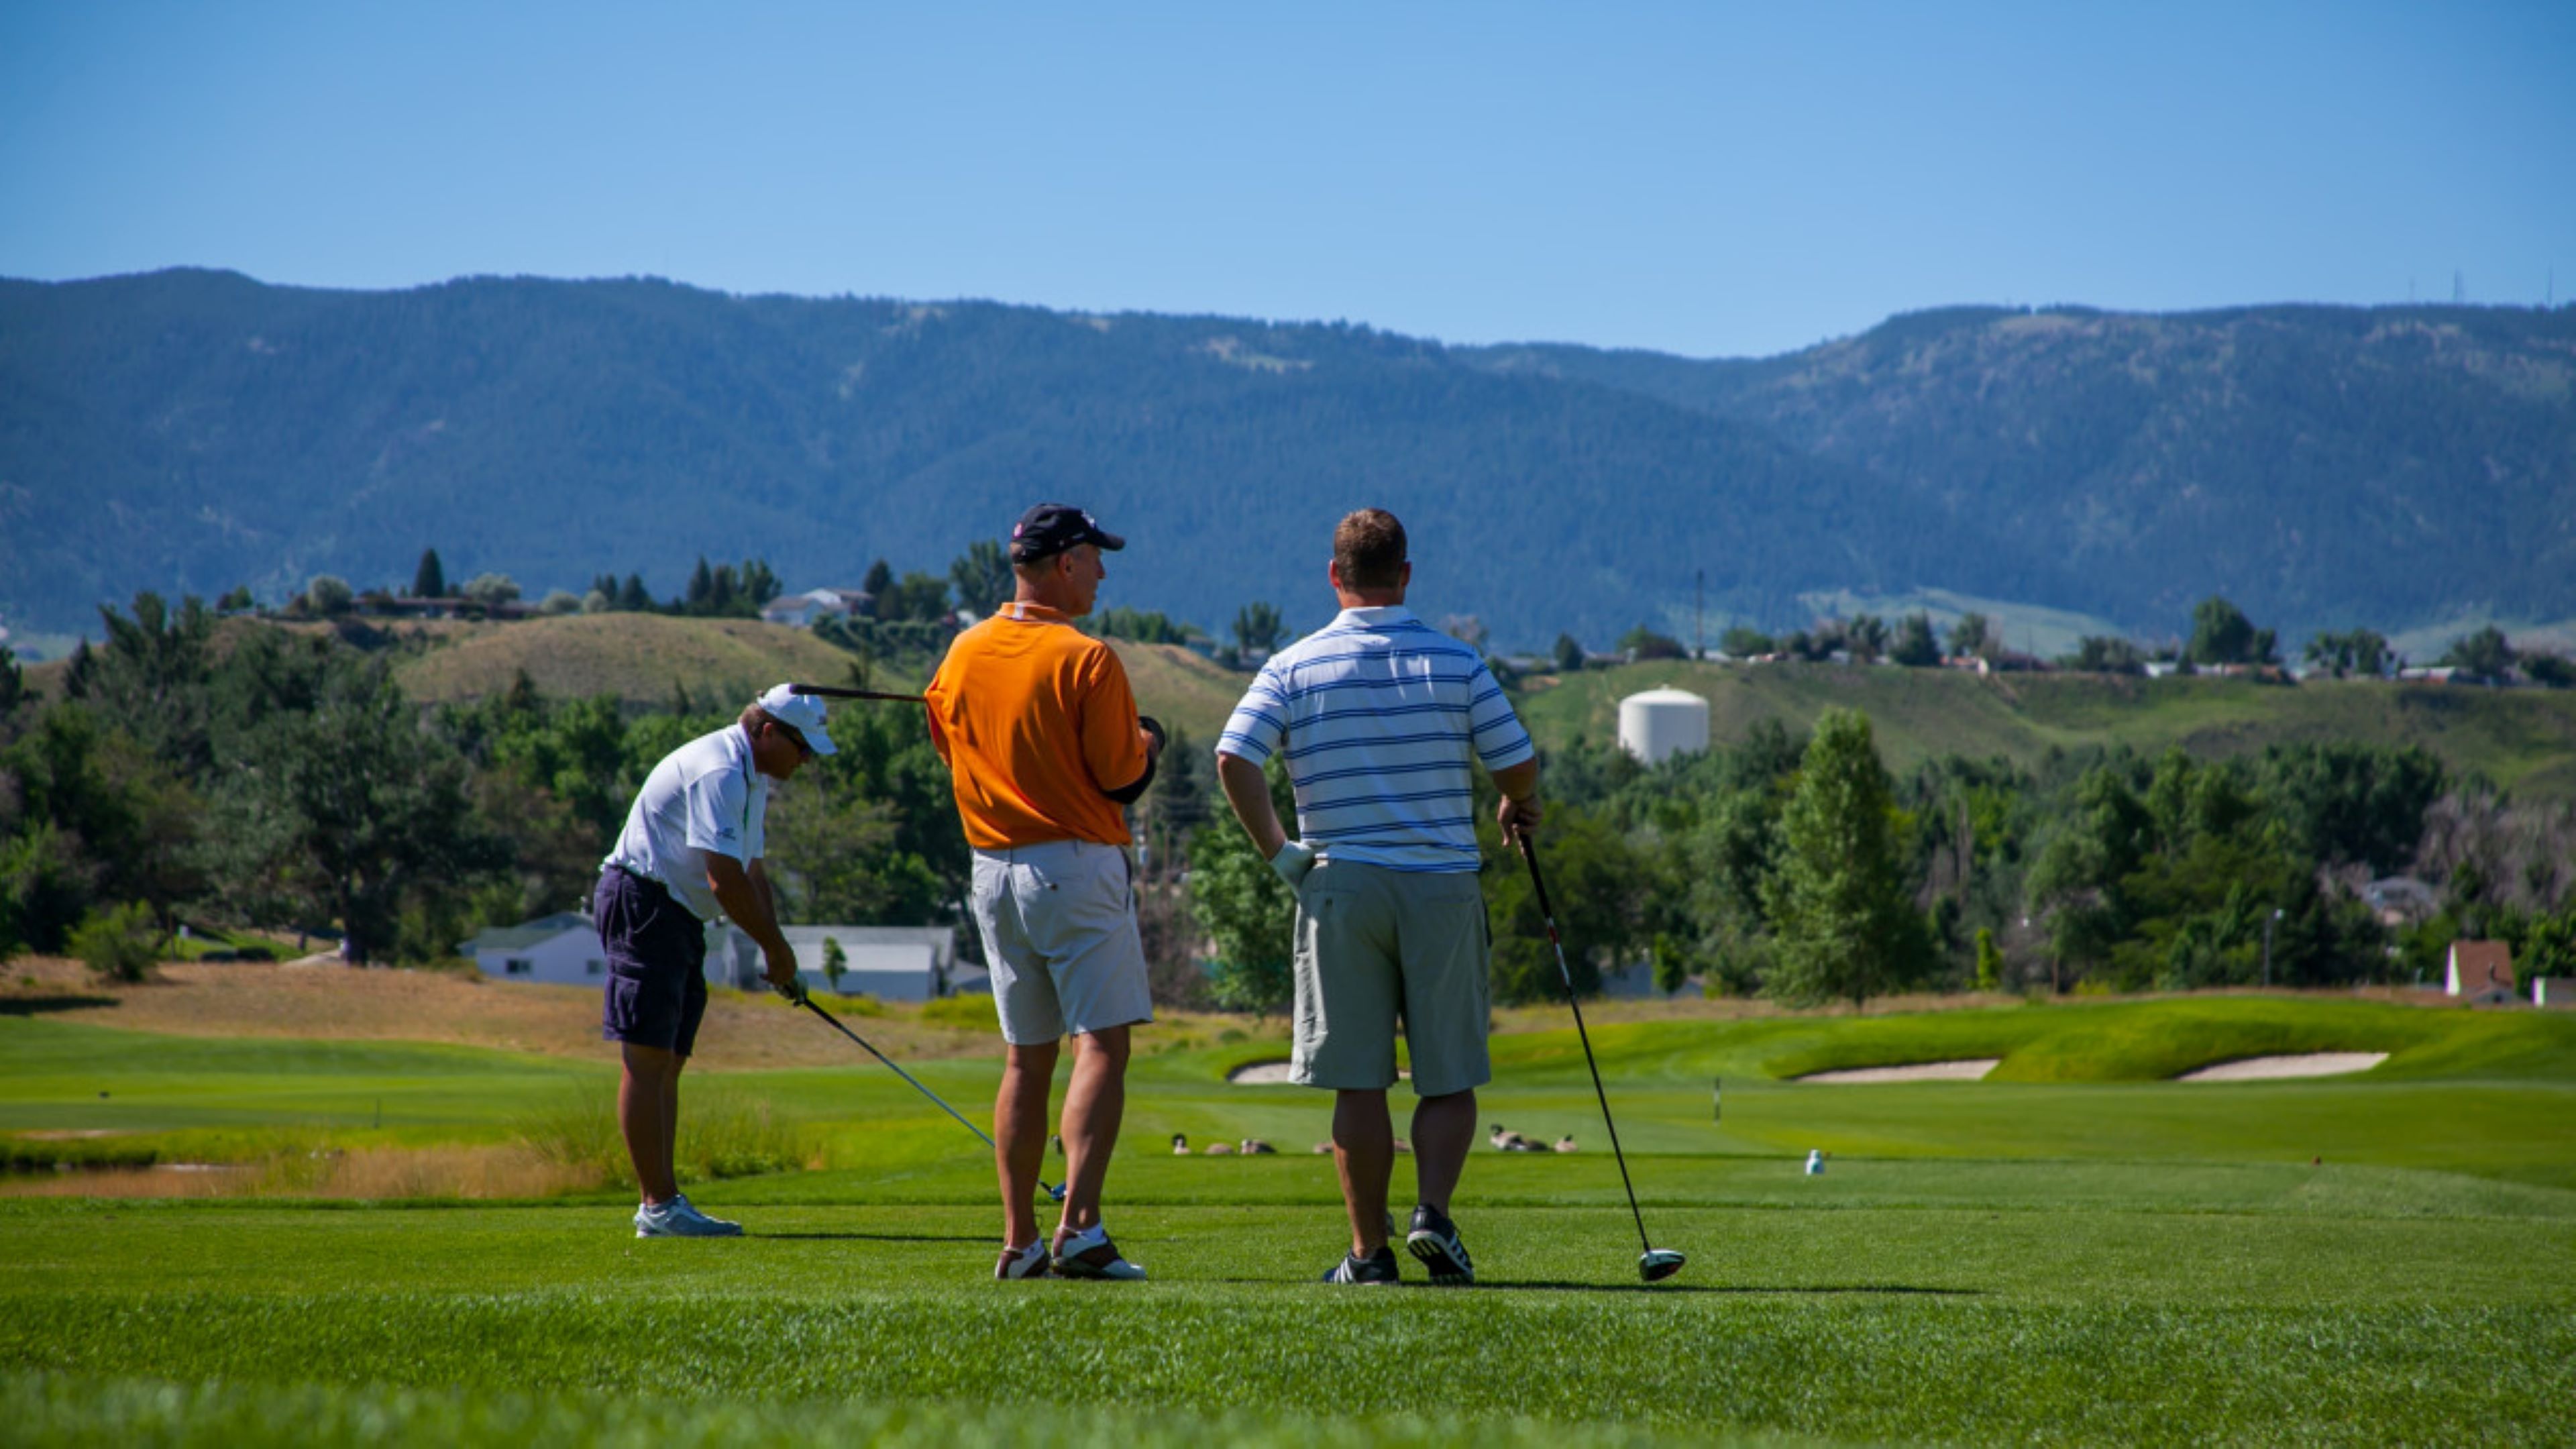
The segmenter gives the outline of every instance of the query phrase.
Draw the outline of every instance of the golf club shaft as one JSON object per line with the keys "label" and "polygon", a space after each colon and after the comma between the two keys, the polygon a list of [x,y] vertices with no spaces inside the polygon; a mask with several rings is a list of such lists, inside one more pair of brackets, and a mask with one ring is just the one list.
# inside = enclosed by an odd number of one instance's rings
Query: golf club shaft
{"label": "golf club shaft", "polygon": [[926,703],[926,696],[817,685],[808,683],[791,683],[788,687],[792,694],[838,699],[889,702]]}
{"label": "golf club shaft", "polygon": [[1624,1160],[1613,1117],[1589,1041],[1560,934],[1532,842],[1527,834],[1516,831],[1513,836],[1527,867],[1565,989],[1610,1141],[1644,1251],[1654,1252],[1643,1225],[1642,1216]]}
{"label": "golf club shaft", "polygon": [[[987,1147],[999,1151],[993,1139],[982,1129],[958,1112],[935,1093],[801,991],[794,999],[871,1055],[977,1136]],[[1040,1177],[1040,1185],[1052,1196],[1057,1196],[1060,1190]]]}

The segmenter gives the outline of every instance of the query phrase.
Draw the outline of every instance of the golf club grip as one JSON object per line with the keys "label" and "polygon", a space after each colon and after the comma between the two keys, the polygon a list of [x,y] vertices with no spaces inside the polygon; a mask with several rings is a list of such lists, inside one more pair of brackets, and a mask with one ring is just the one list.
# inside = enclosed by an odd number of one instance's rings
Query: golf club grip
{"label": "golf club grip", "polygon": [[790,683],[789,693],[836,699],[915,703],[926,703],[926,696],[826,686],[804,683]]}

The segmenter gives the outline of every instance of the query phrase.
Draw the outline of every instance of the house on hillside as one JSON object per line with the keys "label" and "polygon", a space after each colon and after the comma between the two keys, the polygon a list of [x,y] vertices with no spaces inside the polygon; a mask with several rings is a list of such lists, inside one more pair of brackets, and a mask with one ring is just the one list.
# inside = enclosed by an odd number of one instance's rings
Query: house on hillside
{"label": "house on hillside", "polygon": [[[824,925],[782,927],[807,990],[819,994],[867,995],[883,1001],[918,1002],[956,994],[990,992],[989,972],[955,961],[954,927],[911,927]],[[748,990],[766,989],[759,946],[737,927],[723,927],[720,944],[710,948],[706,968],[709,984]],[[839,943],[846,967],[836,986],[824,968],[827,940]]]}
{"label": "house on hillside", "polygon": [[2448,956],[2445,993],[2473,1004],[2502,1004],[2516,1001],[2509,943],[2497,941],[2461,941],[2453,942]]}
{"label": "house on hillside", "polygon": [[2363,887],[2362,896],[2383,926],[2400,927],[2429,919],[2438,910],[2438,898],[2432,887],[2420,880],[2404,875],[2373,880]]}
{"label": "house on hillside", "polygon": [[816,588],[796,594],[779,596],[762,607],[760,617],[766,622],[785,624],[794,627],[810,627],[823,617],[867,614],[874,600],[864,590],[830,588]]}
{"label": "house on hillside", "polygon": [[484,975],[494,980],[535,984],[599,985],[606,974],[604,956],[595,924],[586,914],[564,911],[510,927],[487,930],[457,945],[457,954],[473,959]]}

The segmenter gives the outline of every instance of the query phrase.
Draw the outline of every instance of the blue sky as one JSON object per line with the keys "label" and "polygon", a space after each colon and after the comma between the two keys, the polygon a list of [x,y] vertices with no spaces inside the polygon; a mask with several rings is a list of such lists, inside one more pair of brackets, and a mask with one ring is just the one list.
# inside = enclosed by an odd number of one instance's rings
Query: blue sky
{"label": "blue sky", "polygon": [[1111,6],[0,4],[0,275],[57,279],[193,264],[311,286],[397,287],[474,273],[659,276],[732,291],[991,298],[1069,308],[1345,319],[1456,341],[1555,339],[1713,355],[1771,353],[1863,329],[1891,312],[1970,301],[2171,309],[2255,302],[2448,300],[2533,303],[2576,287],[2576,3],[2490,4]]}

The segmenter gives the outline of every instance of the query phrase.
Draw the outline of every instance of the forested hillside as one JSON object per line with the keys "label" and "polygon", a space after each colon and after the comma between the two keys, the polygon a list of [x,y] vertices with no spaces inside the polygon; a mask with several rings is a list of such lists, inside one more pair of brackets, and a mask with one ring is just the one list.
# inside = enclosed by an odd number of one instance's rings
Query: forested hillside
{"label": "forested hillside", "polygon": [[874,557],[932,570],[1042,497],[1083,501],[1132,538],[1103,598],[1221,626],[1246,601],[1272,599],[1300,629],[1330,609],[1320,578],[1330,521],[1361,502],[1394,507],[1414,530],[1423,612],[1479,614],[1500,646],[1540,646],[1564,629],[1599,647],[1641,619],[1671,626],[1704,567],[1712,610],[1778,626],[1803,622],[1800,593],[1882,596],[1925,587],[2089,612],[2137,629],[2174,632],[2193,598],[2223,591],[2283,633],[2363,621],[2388,630],[2488,608],[2526,619],[2576,616],[2576,313],[2276,309],[2170,318],[1980,312],[1905,317],[1862,337],[1763,362],[1712,363],[1565,348],[1451,349],[1353,326],[1061,313],[988,304],[728,296],[652,281],[473,280],[391,294],[272,288],[233,274],[178,271],[71,284],[0,282],[0,618],[17,627],[95,629],[93,606],[146,588],[213,595],[240,583],[280,600],[317,573],[398,584],[433,544],[457,578],[494,569],[536,593],[633,571],[669,594],[697,557],[770,559],[789,589],[855,583]]}
{"label": "forested hillside", "polygon": [[[2195,599],[2219,591],[2258,614],[2305,628],[2438,620],[2485,612],[2533,621],[2567,616],[2576,593],[2576,310],[2274,307],[2166,315],[2116,315],[2081,309],[1952,309],[1898,317],[1863,335],[1765,361],[1704,361],[1567,347],[1494,348],[1471,354],[1496,372],[1593,381],[1763,428],[1817,458],[1859,469],[1982,539],[1977,556],[1998,572],[1966,576],[1991,593],[2079,608],[2138,627],[2173,629]],[[2012,583],[2012,561],[2031,556],[2071,565],[2081,582],[2073,595],[2043,599]]]}

